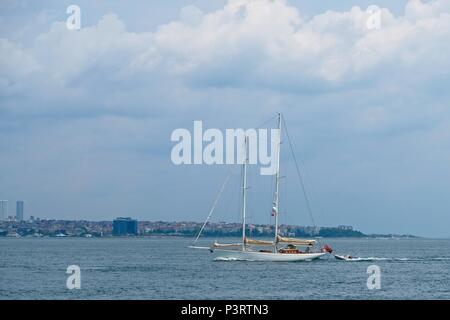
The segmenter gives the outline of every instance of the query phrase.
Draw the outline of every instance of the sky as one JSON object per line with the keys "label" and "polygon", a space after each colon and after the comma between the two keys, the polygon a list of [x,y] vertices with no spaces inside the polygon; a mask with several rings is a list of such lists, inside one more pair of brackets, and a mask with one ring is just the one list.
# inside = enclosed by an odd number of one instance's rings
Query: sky
{"label": "sky", "polygon": [[[219,165],[173,165],[170,156],[172,147],[171,134],[177,128],[192,129],[194,120],[202,120],[205,128],[252,128],[282,111],[302,169],[316,224],[322,226],[351,225],[365,233],[405,233],[431,237],[450,237],[450,0],[422,1],[303,1],[299,0],[95,1],[49,1],[5,0],[0,2],[0,199],[10,200],[10,215],[16,200],[25,200],[25,215],[51,219],[110,220],[118,216],[129,216],[144,220],[204,220],[228,171],[232,168],[232,179],[214,219],[239,222],[239,167]],[[311,225],[292,161],[286,154],[284,158],[281,206],[282,223]],[[259,176],[253,166],[250,170],[249,209],[251,223],[269,223],[274,178]],[[66,8],[73,3],[81,8],[81,30],[68,30]],[[379,6],[379,28],[368,28],[369,5]]]}

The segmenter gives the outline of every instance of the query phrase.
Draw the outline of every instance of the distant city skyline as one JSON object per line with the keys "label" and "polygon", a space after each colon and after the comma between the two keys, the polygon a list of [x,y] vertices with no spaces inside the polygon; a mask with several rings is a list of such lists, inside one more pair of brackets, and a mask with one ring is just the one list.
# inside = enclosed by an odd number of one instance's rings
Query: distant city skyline
{"label": "distant city skyline", "polygon": [[[119,216],[131,216],[139,220],[204,221],[228,172],[233,168],[233,174],[214,215],[214,220],[239,221],[239,166],[211,165],[175,165],[171,160],[171,133],[178,128],[191,128],[194,121],[202,121],[204,128],[230,129],[263,127],[274,128],[276,123],[264,123],[281,111],[285,117],[304,179],[316,225],[350,225],[367,233],[399,233],[430,237],[450,237],[450,90],[450,0],[421,1],[353,0],[332,1],[280,0],[214,0],[138,1],[132,4],[121,1],[76,1],[81,11],[81,30],[68,30],[66,9],[73,1],[41,1],[21,0],[0,2],[0,198],[10,200],[4,219],[14,215],[14,201],[25,199],[24,219],[31,215],[47,219],[110,220]],[[313,225],[297,178],[295,164],[285,147],[283,155],[280,212],[281,224]],[[248,223],[270,223],[273,197],[272,176],[259,176],[256,166],[249,166]],[[379,17],[379,27],[367,22]],[[377,4],[375,12],[367,8]]]}
{"label": "distant city skyline", "polygon": [[[136,219],[119,217],[111,221],[97,221],[47,220],[19,221],[7,221],[0,222],[0,237],[66,237],[89,237],[132,236],[179,236],[196,237],[203,226],[203,222],[184,221],[180,222],[168,221],[137,221]],[[279,230],[280,234],[289,237],[353,237],[390,238],[408,238],[415,237],[415,235],[406,234],[366,234],[349,226],[302,226],[281,224]],[[239,237],[242,233],[242,224],[238,222],[233,223],[215,222],[204,226],[201,237],[220,237],[224,236]],[[246,229],[248,234],[254,237],[272,237],[275,229],[273,224],[249,224]]]}
{"label": "distant city skyline", "polygon": [[17,221],[21,221],[25,219],[24,212],[24,203],[26,203],[22,200],[18,200],[16,201],[15,212],[14,214],[10,214],[9,211],[9,204],[10,200],[0,200],[0,220],[8,220],[9,218],[13,218]]}

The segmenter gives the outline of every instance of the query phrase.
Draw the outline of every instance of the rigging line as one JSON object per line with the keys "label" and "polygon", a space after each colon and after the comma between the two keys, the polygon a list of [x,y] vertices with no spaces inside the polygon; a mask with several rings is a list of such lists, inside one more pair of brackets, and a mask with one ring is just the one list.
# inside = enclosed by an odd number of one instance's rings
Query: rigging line
{"label": "rigging line", "polygon": [[301,187],[303,194],[304,195],[307,208],[309,215],[314,227],[316,227],[316,225],[312,212],[310,203],[303,180],[299,167],[293,148],[293,147],[287,127],[284,117],[282,115],[282,118],[285,129],[286,134],[290,148],[294,162],[296,169],[300,182]]}
{"label": "rigging line", "polygon": [[[221,195],[223,192],[228,182],[232,172],[233,168],[231,168],[219,192],[217,195],[212,207],[207,217],[207,218],[203,224],[194,242],[195,245],[197,242],[210,218],[216,207]],[[260,128],[275,118],[275,116],[274,116],[269,119],[265,121],[255,128],[255,129],[259,129]]]}
{"label": "rigging line", "polygon": [[255,127],[255,129],[259,129],[261,128],[268,123],[273,120],[278,116],[276,115],[272,117],[259,125],[260,126]]}
{"label": "rigging line", "polygon": [[242,186],[243,174],[243,170],[240,170],[239,173],[239,179],[237,183],[236,182],[237,188],[236,186],[238,200],[236,213],[235,214],[236,221],[240,221],[241,217],[242,209]]}
{"label": "rigging line", "polygon": [[225,203],[224,211],[226,214],[230,212],[231,210],[231,204],[234,203],[235,192],[232,192],[235,190],[237,190],[237,188],[233,188],[232,191],[229,192],[226,194]]}
{"label": "rigging line", "polygon": [[284,191],[283,194],[284,199],[283,203],[285,204],[284,214],[284,218],[283,218],[286,225],[290,221],[290,217],[288,213],[287,198],[288,193],[287,182],[288,173],[287,175],[287,169],[285,169],[285,174],[283,180]]}
{"label": "rigging line", "polygon": [[269,211],[270,215],[269,216],[269,224],[272,224],[272,211],[274,200],[273,201],[274,189],[274,184],[275,186],[274,179],[274,175],[271,175],[270,190],[270,194],[272,198],[268,197],[269,200],[270,198]]}
{"label": "rigging line", "polygon": [[230,169],[224,182],[221,188],[214,201],[212,208],[211,208],[206,220],[205,221],[202,226],[194,242],[195,245],[204,229],[210,218],[216,207],[221,195],[223,192],[231,176],[232,170],[233,169]]}
{"label": "rigging line", "polygon": [[[254,128],[255,130],[260,129],[267,124],[272,121],[278,116],[276,115],[274,116],[273,116],[260,124]],[[239,204],[241,201],[241,197],[239,200]],[[242,179],[242,172],[241,174],[241,181]],[[274,201],[271,201],[271,205],[272,203]],[[244,147],[244,144],[241,146]],[[269,207],[272,208],[272,205]],[[242,208],[241,209],[242,211]]]}

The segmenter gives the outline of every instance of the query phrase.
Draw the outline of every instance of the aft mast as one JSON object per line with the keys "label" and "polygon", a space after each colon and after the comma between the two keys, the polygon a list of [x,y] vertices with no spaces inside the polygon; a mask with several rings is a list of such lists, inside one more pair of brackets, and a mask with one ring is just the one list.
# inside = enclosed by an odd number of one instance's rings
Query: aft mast
{"label": "aft mast", "polygon": [[245,234],[246,228],[246,205],[247,183],[247,169],[248,157],[247,148],[248,150],[247,142],[248,140],[246,135],[244,145],[244,157],[243,170],[242,191],[242,197],[243,201],[242,206],[242,250],[244,251],[246,248],[246,232]]}
{"label": "aft mast", "polygon": [[277,248],[276,248],[278,241],[279,217],[278,219],[279,211],[279,191],[280,169],[280,160],[281,138],[281,113],[278,113],[278,123],[277,127],[279,134],[278,144],[276,150],[277,154],[276,173],[276,177],[275,196],[273,210],[272,210],[275,217],[275,233],[274,246],[275,252]]}

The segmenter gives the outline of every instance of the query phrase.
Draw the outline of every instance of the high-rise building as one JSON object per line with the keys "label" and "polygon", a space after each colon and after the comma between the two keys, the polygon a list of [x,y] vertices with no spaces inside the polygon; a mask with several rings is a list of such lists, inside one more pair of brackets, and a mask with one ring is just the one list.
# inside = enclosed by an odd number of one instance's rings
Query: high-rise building
{"label": "high-rise building", "polygon": [[113,220],[113,235],[119,236],[130,235],[137,235],[138,233],[138,224],[137,220],[129,218],[124,218],[120,217]]}
{"label": "high-rise building", "polygon": [[0,220],[6,220],[8,217],[8,200],[0,200]]}
{"label": "high-rise building", "polygon": [[24,219],[24,201],[17,201],[16,204],[16,220],[19,221],[23,221]]}

